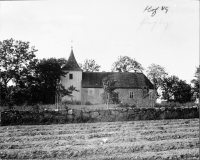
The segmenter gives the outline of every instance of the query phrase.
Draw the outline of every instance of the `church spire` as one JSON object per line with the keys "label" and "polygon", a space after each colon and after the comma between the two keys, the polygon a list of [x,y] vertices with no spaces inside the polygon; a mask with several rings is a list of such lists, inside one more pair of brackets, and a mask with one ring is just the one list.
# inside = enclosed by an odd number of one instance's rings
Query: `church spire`
{"label": "church spire", "polygon": [[82,71],[77,62],[74,55],[73,51],[73,47],[71,45],[71,51],[70,55],[66,64],[63,68],[65,70],[78,71]]}

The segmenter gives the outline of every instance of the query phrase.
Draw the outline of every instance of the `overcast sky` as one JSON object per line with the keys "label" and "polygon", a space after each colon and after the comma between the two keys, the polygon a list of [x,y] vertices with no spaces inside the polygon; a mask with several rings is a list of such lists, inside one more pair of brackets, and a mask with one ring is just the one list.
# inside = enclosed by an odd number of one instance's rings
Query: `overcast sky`
{"label": "overcast sky", "polygon": [[[196,68],[199,64],[199,2],[195,0],[103,0],[68,0],[64,1],[6,1],[0,2],[0,41],[12,38],[16,40],[29,41],[31,46],[35,46],[39,51],[35,54],[39,58],[47,58],[54,57],[59,58],[64,57],[68,59],[72,44],[77,63],[83,63],[85,59],[94,59],[101,67],[101,71],[111,71],[112,64],[117,60],[118,56],[129,56],[139,62],[146,69],[150,64],[154,63],[163,66],[170,75],[175,75],[189,83],[191,79],[193,79]],[[155,15],[151,10],[157,8]],[[145,7],[152,7],[150,10],[145,10]]]}

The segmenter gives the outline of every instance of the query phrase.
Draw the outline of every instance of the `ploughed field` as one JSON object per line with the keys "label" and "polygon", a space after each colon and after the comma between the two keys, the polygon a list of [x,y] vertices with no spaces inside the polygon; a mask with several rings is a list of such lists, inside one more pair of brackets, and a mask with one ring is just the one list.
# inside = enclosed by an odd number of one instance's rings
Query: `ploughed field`
{"label": "ploughed field", "polygon": [[99,159],[97,160],[106,159],[126,159],[143,160],[169,159],[173,160],[178,159],[184,160],[185,159],[195,160],[199,159],[199,119],[178,119],[176,120],[164,120],[142,121],[120,122],[89,123],[70,124],[50,125],[40,125],[18,126],[6,126],[0,127],[0,159],[85,159]]}

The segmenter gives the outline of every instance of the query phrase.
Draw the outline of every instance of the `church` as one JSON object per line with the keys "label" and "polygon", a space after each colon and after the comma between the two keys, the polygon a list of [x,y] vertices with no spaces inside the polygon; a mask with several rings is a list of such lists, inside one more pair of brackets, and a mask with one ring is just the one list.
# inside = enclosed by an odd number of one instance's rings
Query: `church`
{"label": "church", "polygon": [[116,80],[115,87],[115,92],[117,92],[120,103],[132,105],[134,104],[140,107],[155,106],[156,97],[155,99],[156,92],[153,85],[147,77],[143,73],[133,72],[83,72],[79,66],[76,60],[72,48],[71,52],[67,62],[62,69],[67,72],[66,76],[61,78],[61,84],[67,89],[73,85],[79,92],[73,91],[72,97],[66,96],[62,97],[62,101],[71,100],[80,101],[83,105],[87,102],[94,104],[103,104],[103,100],[102,97],[104,92],[102,80],[105,77],[111,80]]}

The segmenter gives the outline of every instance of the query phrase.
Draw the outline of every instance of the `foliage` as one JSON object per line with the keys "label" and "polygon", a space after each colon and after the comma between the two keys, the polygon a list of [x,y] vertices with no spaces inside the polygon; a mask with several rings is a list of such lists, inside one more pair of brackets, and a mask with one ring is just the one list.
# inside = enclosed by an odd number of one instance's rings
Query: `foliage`
{"label": "foliage", "polygon": [[102,67],[100,65],[96,64],[95,60],[91,59],[87,59],[85,60],[83,65],[81,64],[79,64],[80,68],[84,71],[89,72],[93,72],[97,71],[98,72],[100,67]]}
{"label": "foliage", "polygon": [[36,50],[35,47],[31,47],[31,49],[30,50],[29,42],[17,41],[16,41],[11,38],[12,39],[5,40],[2,42],[0,42],[0,49],[1,61],[0,65],[1,71],[1,81],[2,85],[6,86],[6,88],[8,83],[11,79],[16,85],[20,84],[21,81],[20,80],[30,74],[33,68],[31,67],[35,65],[37,61],[35,54]]}
{"label": "foliage", "polygon": [[[0,42],[0,54],[1,58],[0,67],[0,73],[1,75],[0,80],[1,92],[2,90],[1,95],[2,99],[1,100],[1,104],[5,105],[9,105],[10,102],[13,97],[11,96],[14,94],[16,95],[20,93],[23,94],[23,93],[27,88],[27,79],[32,76],[35,70],[35,64],[36,66],[38,60],[35,57],[35,52],[37,51],[34,46],[30,48],[29,42],[17,41],[11,38],[12,39],[4,40],[2,41],[4,42]],[[11,87],[8,85],[10,81],[12,81],[12,85]]]}
{"label": "foliage", "polygon": [[87,101],[86,100],[85,105],[91,105],[93,104],[89,101]]}
{"label": "foliage", "polygon": [[102,80],[104,93],[103,92],[103,96],[102,98],[104,102],[107,101],[107,106],[109,102],[112,101],[114,103],[119,103],[118,94],[118,93],[114,91],[116,89],[115,85],[116,81],[114,80],[110,80],[106,77],[105,76]]}
{"label": "foliage", "polygon": [[55,97],[56,93],[60,97],[67,96],[65,95],[71,96],[72,92],[75,91],[79,91],[73,86],[71,86],[67,89],[66,89],[60,84],[61,76],[64,76],[68,73],[62,70],[62,66],[66,63],[66,60],[62,58],[60,59],[52,58],[48,58],[50,59],[43,59],[37,64],[36,69],[36,76],[38,79],[39,84],[38,84],[40,89],[42,89],[38,92],[43,95],[42,99],[40,100],[45,104],[50,104],[55,102]]}
{"label": "foliage", "polygon": [[67,74],[62,70],[62,66],[68,61],[63,58],[58,59],[54,58],[44,59],[40,60],[36,59],[35,53],[37,50],[33,47],[30,48],[29,43],[30,42],[16,41],[12,39],[2,41],[0,44],[0,51],[2,60],[0,64],[1,74],[0,83],[1,95],[1,105],[10,106],[14,105],[31,104],[43,103],[44,104],[55,103],[55,94],[59,93],[60,97],[67,95],[71,95],[73,91],[78,91],[72,86],[67,90],[60,84],[59,84],[61,76],[65,76]]}
{"label": "foliage", "polygon": [[171,101],[183,103],[190,102],[192,98],[193,92],[192,94],[191,86],[184,81],[183,80],[179,80],[179,78],[175,76],[171,76],[171,77],[164,78],[162,84],[161,83],[162,95],[162,99],[164,99],[168,101],[169,102]]}
{"label": "foliage", "polygon": [[161,87],[163,80],[167,74],[164,67],[159,66],[161,65],[151,64],[148,68],[146,72],[147,72],[147,76],[154,85],[154,86],[156,90],[160,87]]}
{"label": "foliage", "polygon": [[194,79],[190,82],[193,83],[193,88],[192,88],[194,93],[195,93],[196,98],[199,98],[199,93],[200,89],[199,85],[200,87],[199,83],[200,85],[200,69],[198,66],[196,69],[195,75],[195,79]]}
{"label": "foliage", "polygon": [[125,72],[133,71],[138,72],[142,72],[144,69],[141,64],[134,59],[131,58],[127,56],[120,56],[117,61],[113,63],[111,71],[112,69],[112,71]]}

